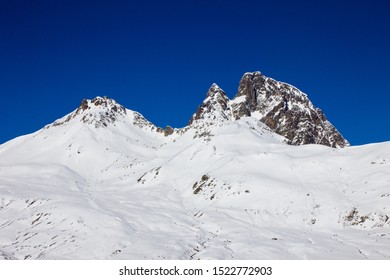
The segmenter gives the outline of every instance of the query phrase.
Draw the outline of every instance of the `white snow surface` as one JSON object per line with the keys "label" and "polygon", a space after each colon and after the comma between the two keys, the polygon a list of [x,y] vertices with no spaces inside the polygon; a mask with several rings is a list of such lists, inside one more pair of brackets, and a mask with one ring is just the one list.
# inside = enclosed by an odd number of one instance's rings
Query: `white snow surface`
{"label": "white snow surface", "polygon": [[[14,139],[0,146],[0,258],[7,259],[390,259],[390,142],[338,149],[317,145],[292,146],[284,144],[284,138],[270,131],[266,126],[252,118],[213,124],[199,121],[166,138],[138,113],[128,110],[124,113],[115,115],[115,121],[97,127],[93,121],[83,122],[82,117],[86,110],[64,122],[67,118],[34,133]],[[103,116],[105,108],[91,108]]]}

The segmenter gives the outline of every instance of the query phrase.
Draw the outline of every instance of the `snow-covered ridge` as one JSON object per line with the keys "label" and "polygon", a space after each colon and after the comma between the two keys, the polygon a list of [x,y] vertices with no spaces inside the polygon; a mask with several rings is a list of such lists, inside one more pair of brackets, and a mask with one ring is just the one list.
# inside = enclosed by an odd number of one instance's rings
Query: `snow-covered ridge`
{"label": "snow-covered ridge", "polygon": [[98,96],[91,100],[89,99],[83,99],[79,106],[76,110],[60,119],[55,121],[53,124],[47,127],[61,125],[70,121],[76,118],[80,121],[89,124],[93,124],[96,128],[104,126],[105,128],[110,123],[114,123],[118,118],[118,117],[126,115],[126,110],[123,106],[119,104],[114,100],[110,98],[106,97],[100,97]]}
{"label": "snow-covered ridge", "polygon": [[206,122],[222,123],[228,120],[233,121],[237,120],[243,117],[251,117],[256,119],[267,125],[270,129],[286,138],[288,143],[293,145],[312,144],[320,144],[335,147],[344,147],[349,145],[348,141],[344,139],[334,126],[328,121],[322,111],[314,106],[306,94],[296,88],[286,83],[280,82],[266,76],[258,72],[248,72],[244,74],[240,82],[237,94],[231,101],[224,91],[214,83],[208,91],[205,99],[190,120],[189,125],[196,121],[202,120]]}
{"label": "snow-covered ridge", "polygon": [[[323,113],[311,103],[306,94],[291,85],[271,79],[258,72],[248,72],[241,78],[237,94],[231,101],[221,87],[214,83],[207,92],[206,97],[188,122],[189,127],[195,123],[223,124],[227,121],[233,122],[243,117],[251,117],[267,125],[270,129],[286,138],[286,142],[293,145],[312,144],[320,144],[335,147],[344,147],[349,145],[348,141],[344,139],[334,126],[328,121]],[[147,120],[139,113],[128,110],[114,100],[106,97],[97,97],[91,100],[85,98],[76,110],[45,128],[66,124],[73,119],[99,128],[106,127],[110,124],[115,125],[117,121],[132,118],[135,125],[156,131],[166,136],[179,135],[185,132],[188,128],[176,129],[168,126],[164,129],[159,128]]]}
{"label": "snow-covered ridge", "polygon": [[193,123],[198,120],[215,123],[222,123],[227,120],[232,120],[232,115],[230,105],[230,101],[226,94],[217,84],[213,83],[207,92],[206,98],[198,108],[196,112],[193,115],[188,124],[189,126]]}

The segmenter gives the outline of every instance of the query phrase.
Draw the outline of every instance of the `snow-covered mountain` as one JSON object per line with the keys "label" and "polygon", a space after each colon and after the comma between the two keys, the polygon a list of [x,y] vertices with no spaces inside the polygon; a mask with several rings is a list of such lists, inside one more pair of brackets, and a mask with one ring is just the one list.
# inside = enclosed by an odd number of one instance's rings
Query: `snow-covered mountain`
{"label": "snow-covered mountain", "polygon": [[349,146],[348,142],[326,118],[320,109],[314,107],[307,95],[291,85],[274,80],[265,76],[259,72],[245,73],[240,82],[237,94],[233,100],[229,100],[224,91],[215,84],[212,85],[207,94],[207,97],[192,117],[189,123],[190,124],[197,119],[203,119],[219,121],[228,120],[236,120],[244,117],[249,117],[259,120],[268,126],[273,131],[285,137],[288,143],[293,145],[312,144],[321,144],[333,147],[342,147]]}
{"label": "snow-covered mountain", "polygon": [[[0,258],[9,259],[320,259],[390,259],[390,175],[390,142],[356,147],[331,148],[345,146],[346,141],[294,146],[286,143],[301,144],[292,139],[306,139],[302,129],[291,139],[276,133],[274,128],[263,122],[270,113],[252,104],[242,85],[237,96],[231,102],[221,88],[214,84],[209,90],[206,98],[187,126],[179,129],[156,127],[139,113],[127,109],[111,99],[98,97],[91,100],[83,100],[75,111],[34,133],[17,138],[0,146]],[[300,103],[287,96],[289,111],[302,109]],[[288,123],[289,114],[274,120],[279,126],[284,122]],[[325,138],[329,126],[317,125]],[[261,99],[262,90],[256,90],[256,103]],[[245,104],[249,113],[238,113]],[[253,73],[243,76],[256,76],[261,74]],[[284,114],[279,110],[275,110],[280,117]],[[301,93],[285,91],[291,95]]]}

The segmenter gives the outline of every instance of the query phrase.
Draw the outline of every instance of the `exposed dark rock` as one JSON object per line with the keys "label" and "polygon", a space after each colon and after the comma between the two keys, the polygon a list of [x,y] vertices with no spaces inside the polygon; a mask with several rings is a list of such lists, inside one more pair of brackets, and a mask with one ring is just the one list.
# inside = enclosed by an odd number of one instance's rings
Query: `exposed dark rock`
{"label": "exposed dark rock", "polygon": [[206,98],[203,102],[198,108],[196,112],[189,121],[188,125],[190,125],[196,120],[202,119],[209,121],[221,121],[231,119],[231,115],[229,103],[229,99],[224,92],[216,83],[212,84],[207,93]]}
{"label": "exposed dark rock", "polygon": [[164,136],[168,136],[174,133],[174,129],[170,126],[166,126],[165,130],[164,131]]}
{"label": "exposed dark rock", "polygon": [[[291,85],[274,80],[263,75],[259,72],[245,73],[240,82],[237,94],[234,99],[230,101],[223,90],[214,83],[208,91],[206,98],[189,121],[188,125],[193,125],[196,120],[204,120],[204,123],[220,123],[228,120],[232,121],[237,120],[243,117],[253,117],[265,124],[273,131],[285,137],[288,144],[296,145],[309,144],[321,144],[333,147],[344,147],[350,145],[326,118],[320,109],[314,107],[308,98],[307,95]],[[196,126],[199,129],[205,126],[198,123]]]}
{"label": "exposed dark rock", "polygon": [[84,111],[88,109],[89,108],[88,101],[89,100],[83,99],[79,107],[81,109]]}
{"label": "exposed dark rock", "polygon": [[93,100],[83,99],[78,108],[72,113],[68,115],[65,119],[61,119],[53,123],[53,126],[61,125],[79,116],[81,121],[88,124],[94,124],[96,128],[101,127],[107,127],[109,123],[115,123],[119,117],[127,114],[125,107],[119,104],[114,100],[106,97],[95,97]]}
{"label": "exposed dark rock", "polygon": [[235,120],[245,116],[251,116],[255,112],[259,119],[275,132],[287,138],[289,144],[295,145],[310,144],[321,144],[333,147],[345,147],[349,144],[336,129],[326,118],[320,109],[314,107],[306,95],[296,88],[288,84],[276,81],[263,75],[259,72],[245,73],[240,82],[238,92],[232,102],[232,109]]}
{"label": "exposed dark rock", "polygon": [[[210,140],[212,135],[209,128],[211,123],[220,125],[227,121],[232,122],[244,117],[251,117],[268,126],[272,131],[285,137],[288,144],[296,145],[309,144],[320,144],[332,147],[344,147],[350,145],[327,119],[320,109],[314,107],[307,95],[291,85],[274,80],[263,75],[259,72],[245,73],[240,82],[237,94],[234,99],[230,100],[222,89],[213,83],[207,92],[205,99],[191,118],[187,127],[180,129],[174,129],[168,125],[165,129],[157,127],[146,119],[139,113],[133,111],[133,124],[140,128],[158,132],[168,136],[174,133],[182,134],[191,128],[195,128],[194,138],[203,137]],[[87,124],[92,124],[96,127],[106,127],[117,122],[122,117],[127,114],[126,109],[112,99],[105,97],[97,97],[91,100],[83,99],[76,111],[46,127],[61,125],[77,117],[81,121]]]}
{"label": "exposed dark rock", "polygon": [[195,194],[198,194],[201,190],[202,192],[203,187],[210,178],[208,175],[203,175],[199,181],[195,182],[194,186],[193,184],[193,191],[194,189],[193,193]]}

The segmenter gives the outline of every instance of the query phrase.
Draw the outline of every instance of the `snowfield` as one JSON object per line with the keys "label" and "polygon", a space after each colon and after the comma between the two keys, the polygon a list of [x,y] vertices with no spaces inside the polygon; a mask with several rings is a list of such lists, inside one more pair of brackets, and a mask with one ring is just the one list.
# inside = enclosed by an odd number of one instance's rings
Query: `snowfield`
{"label": "snowfield", "polygon": [[0,259],[390,259],[390,142],[337,149],[319,145],[292,146],[285,144],[285,138],[274,133],[254,118],[244,117],[239,120],[216,123],[200,120],[167,136],[138,113],[122,108],[111,99],[109,104],[91,105],[88,109],[76,111],[32,134],[17,138],[0,146]]}

